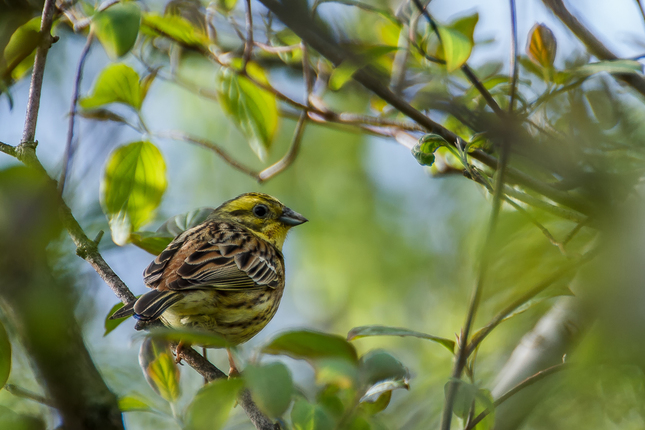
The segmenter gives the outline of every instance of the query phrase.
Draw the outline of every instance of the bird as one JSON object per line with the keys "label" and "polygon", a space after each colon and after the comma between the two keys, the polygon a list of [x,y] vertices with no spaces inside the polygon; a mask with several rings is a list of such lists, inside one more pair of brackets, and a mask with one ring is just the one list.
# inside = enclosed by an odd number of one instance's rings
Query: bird
{"label": "bird", "polygon": [[[144,283],[152,290],[118,310],[110,318],[115,319],[133,315],[138,321],[134,328],[139,329],[149,321],[158,320],[171,329],[189,329],[221,335],[231,346],[244,343],[261,331],[276,313],[285,287],[285,267],[282,248],[288,232],[293,227],[308,221],[305,217],[287,207],[274,197],[264,193],[252,192],[240,195],[221,204],[200,224],[179,234],[155,259],[145,270],[143,275]],[[238,373],[229,349],[230,373]],[[180,341],[176,351],[178,363],[181,349],[186,344]]]}

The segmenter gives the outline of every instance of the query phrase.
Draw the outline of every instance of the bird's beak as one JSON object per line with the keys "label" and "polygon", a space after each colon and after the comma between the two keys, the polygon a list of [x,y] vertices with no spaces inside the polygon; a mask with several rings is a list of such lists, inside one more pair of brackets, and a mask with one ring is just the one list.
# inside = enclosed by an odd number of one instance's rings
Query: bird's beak
{"label": "bird's beak", "polygon": [[283,210],[282,215],[277,219],[281,222],[290,226],[294,226],[302,224],[308,221],[305,217],[298,213],[286,207]]}

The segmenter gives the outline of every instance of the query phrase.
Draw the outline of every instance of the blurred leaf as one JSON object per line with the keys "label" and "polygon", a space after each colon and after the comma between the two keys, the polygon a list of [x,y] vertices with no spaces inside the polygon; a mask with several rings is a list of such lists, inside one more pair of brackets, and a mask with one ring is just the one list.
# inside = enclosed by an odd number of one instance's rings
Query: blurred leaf
{"label": "blurred leaf", "polygon": [[156,328],[150,331],[150,336],[156,339],[162,339],[170,341],[183,341],[192,344],[212,348],[225,348],[233,346],[222,337],[216,334],[187,328],[183,329]]}
{"label": "blurred leaf", "polygon": [[169,237],[176,237],[185,231],[198,225],[205,221],[206,219],[215,209],[210,207],[203,207],[185,213],[174,216],[165,221],[157,230],[157,234],[164,234]]}
{"label": "blurred leaf", "polygon": [[11,371],[12,355],[12,350],[10,341],[7,333],[3,325],[0,321],[0,390],[5,385],[9,377]]}
{"label": "blurred leaf", "polygon": [[291,374],[287,368],[283,363],[276,362],[265,365],[247,365],[243,373],[244,380],[251,393],[253,399],[261,410],[271,418],[276,418],[281,416],[288,408],[291,403],[291,399],[293,391],[293,382]]}
{"label": "blurred leaf", "polygon": [[138,397],[128,395],[118,399],[118,403],[119,409],[123,412],[143,411],[146,412],[156,412],[150,405],[143,400]]}
{"label": "blurred leaf", "polygon": [[449,386],[453,380],[457,385],[457,392],[454,403],[453,409],[453,413],[460,418],[465,419],[468,417],[471,408],[478,392],[478,388],[474,385],[461,380],[455,380],[453,379],[445,384],[444,389],[446,394]]}
{"label": "blurred leaf", "polygon": [[200,29],[196,27],[183,17],[176,15],[160,15],[156,13],[144,13],[142,20],[142,29],[149,34],[156,36],[161,36],[169,38],[185,46],[199,48],[208,46],[209,42],[208,38]]}
{"label": "blurred leaf", "polygon": [[380,394],[374,393],[367,394],[360,399],[361,405],[361,410],[371,415],[373,415],[386,409],[390,402],[392,394],[392,390],[385,390],[380,392]]}
{"label": "blurred leaf", "polygon": [[529,34],[529,42],[526,49],[528,55],[531,60],[545,68],[549,68],[553,67],[555,57],[557,48],[557,42],[551,30],[543,24],[534,25]]}
{"label": "blurred leaf", "polygon": [[129,240],[138,247],[154,255],[159,255],[170,243],[175,238],[160,233],[144,231],[138,231],[130,234]]}
{"label": "blurred leaf", "polygon": [[225,15],[228,15],[235,7],[237,3],[237,0],[217,0],[216,3],[216,7],[219,12]]}
{"label": "blurred leaf", "polygon": [[489,430],[493,429],[495,421],[495,415],[494,400],[490,391],[485,389],[479,389],[477,393],[475,404],[475,411],[474,415],[475,417],[487,409],[491,411],[483,420],[479,422],[475,428],[477,430]]}
{"label": "blurred leaf", "polygon": [[[229,68],[223,68],[219,81],[219,87],[220,103],[227,114],[232,118],[236,125],[247,137],[252,150],[257,154],[260,159],[264,160],[275,136],[278,124],[278,107],[275,95],[261,88],[244,76],[240,76],[234,71]],[[265,74],[260,66],[254,63],[248,63],[246,67],[248,73],[253,79],[262,84],[269,84]]]}
{"label": "blurred leaf", "polygon": [[35,51],[40,41],[40,26],[41,18],[37,17],[30,20],[15,30],[4,49],[2,61],[0,63],[0,75],[4,81],[15,80],[22,78],[33,65]]}
{"label": "blurred leaf", "polygon": [[150,87],[154,81],[158,73],[159,67],[153,69],[150,73],[143,77],[140,81],[140,88],[141,98],[143,101],[146,97]]}
{"label": "blurred leaf", "polygon": [[103,109],[99,108],[99,109],[84,110],[77,112],[77,115],[87,119],[101,121],[113,121],[123,123],[127,123],[127,120],[123,117],[107,109]]}
{"label": "blurred leaf", "polygon": [[178,399],[180,392],[180,387],[179,383],[180,375],[178,367],[170,350],[169,343],[164,340],[151,337],[146,337],[142,343],[139,355],[139,363],[144,373],[145,378],[154,391],[167,401],[171,403]]}
{"label": "blurred leaf", "polygon": [[44,421],[39,417],[30,416],[25,414],[19,414],[4,406],[0,406],[0,428],[9,430],[45,430],[46,427]]}
{"label": "blurred leaf", "polygon": [[293,406],[291,413],[291,418],[294,430],[330,430],[334,429],[335,425],[334,421],[330,415],[320,405],[312,405],[304,399],[298,399]]}
{"label": "blurred leaf", "polygon": [[105,319],[104,324],[105,331],[103,336],[105,337],[127,319],[128,317],[117,319],[110,319],[110,316],[114,314],[117,310],[121,309],[124,305],[122,302],[118,302],[118,303],[114,305],[108,313]]}
{"label": "blurred leaf", "polygon": [[141,13],[138,5],[132,1],[127,3],[118,3],[94,15],[91,25],[91,31],[95,34],[110,58],[114,60],[125,55],[131,50],[134,45],[138,35],[141,17]]}
{"label": "blurred leaf", "polygon": [[434,152],[441,147],[450,145],[444,138],[436,134],[428,134],[423,136],[411,151],[416,160],[422,165],[428,166],[432,166],[435,160]]}
{"label": "blurred leaf", "polygon": [[339,89],[350,80],[355,72],[363,67],[376,61],[381,57],[397,50],[399,48],[395,46],[374,46],[362,49],[360,55],[356,55],[344,61],[332,71],[329,80],[329,88],[334,91]]}
{"label": "blurred leaf", "polygon": [[197,393],[186,411],[186,428],[189,430],[217,430],[223,427],[234,404],[239,393],[243,387],[243,381],[239,378],[232,379],[220,379],[210,382]]}
{"label": "blurred leaf", "polygon": [[279,355],[286,355],[296,359],[313,360],[324,358],[340,358],[348,360],[351,362],[357,362],[357,356],[355,348],[340,336],[311,331],[293,331],[282,334],[278,336],[261,350],[265,353]]}
{"label": "blurred leaf", "polygon": [[316,397],[317,404],[323,407],[328,414],[335,419],[340,419],[345,411],[345,405],[338,395],[340,391],[339,387],[332,385],[327,385],[320,391]]}
{"label": "blurred leaf", "polygon": [[396,336],[407,337],[407,336],[427,339],[438,343],[444,346],[452,353],[454,352],[455,342],[449,339],[439,337],[403,328],[375,325],[369,326],[362,326],[354,328],[349,332],[347,338],[349,341],[364,337],[373,336]]}
{"label": "blurred leaf", "polygon": [[605,89],[600,90],[593,90],[585,91],[584,96],[587,100],[595,118],[603,129],[607,130],[612,128],[618,124],[621,116],[615,105],[616,101],[615,101],[611,91]]}
{"label": "blurred leaf", "polygon": [[443,53],[443,57],[446,62],[446,67],[448,72],[455,71],[465,64],[471,54],[474,43],[474,30],[479,18],[477,13],[460,19],[447,26],[438,26],[438,30],[441,40]]}
{"label": "blurred leaf", "polygon": [[105,67],[98,77],[94,85],[93,91],[91,95],[80,100],[79,105],[85,109],[89,109],[105,105],[111,103],[122,103],[132,107],[136,110],[140,110],[143,100],[139,80],[139,76],[137,72],[129,66],[122,64],[113,64]]}
{"label": "blurred leaf", "polygon": [[[387,352],[380,350],[376,350],[368,353],[361,357],[359,368],[362,385],[368,389],[364,397],[369,397],[375,395],[379,395],[383,392],[399,388],[408,388],[409,373],[406,367],[397,359]],[[381,385],[376,389],[374,385]]]}
{"label": "blurred leaf", "polygon": [[354,386],[357,378],[357,367],[355,363],[344,358],[323,358],[315,362],[316,378],[316,384],[320,386],[333,385],[345,389],[350,388]]}
{"label": "blurred leaf", "polygon": [[638,61],[632,60],[609,60],[587,64],[570,71],[574,76],[581,77],[589,76],[601,72],[611,73],[638,74],[642,74],[642,66]]}
{"label": "blurred leaf", "polygon": [[481,133],[477,133],[471,137],[471,139],[468,143],[466,147],[466,151],[471,152],[478,150],[482,150],[485,152],[490,153],[493,148],[492,142],[487,138],[487,133],[483,132]]}
{"label": "blurred leaf", "polygon": [[152,217],[154,211],[160,203],[167,185],[165,173],[165,163],[161,153],[151,142],[141,141],[122,146],[113,152],[108,161],[104,178],[101,184],[101,201],[103,209],[108,218],[114,242],[119,245],[125,245],[130,240],[130,234],[149,221]]}

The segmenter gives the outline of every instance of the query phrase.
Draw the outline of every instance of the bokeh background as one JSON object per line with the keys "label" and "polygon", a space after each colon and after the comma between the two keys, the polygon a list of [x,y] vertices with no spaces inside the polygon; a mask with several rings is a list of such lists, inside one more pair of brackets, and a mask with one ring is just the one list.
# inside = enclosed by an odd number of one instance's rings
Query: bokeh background
{"label": "bokeh background", "polygon": [[[355,326],[374,324],[400,326],[452,339],[462,325],[478,265],[478,253],[486,231],[490,199],[480,186],[459,176],[435,178],[412,157],[408,149],[391,140],[309,124],[298,159],[288,170],[262,186],[224,163],[212,152],[184,143],[152,138],[165,155],[169,185],[155,221],[146,229],[153,230],[169,217],[201,206],[211,206],[250,190],[272,194],[311,221],[291,232],[284,250],[287,267],[287,287],[280,309],[268,326],[241,350],[246,358],[276,333],[290,328],[309,328],[344,335]],[[133,321],[127,321],[104,338],[104,319],[118,299],[85,262],[74,255],[72,242],[64,236],[55,246],[51,262],[73,282],[80,298],[76,313],[82,323],[87,346],[110,387],[119,395],[135,393],[157,401],[155,407],[167,411],[168,405],[147,386],[136,357],[143,336],[133,331]],[[99,204],[99,188],[107,155],[119,145],[141,139],[139,134],[122,125],[78,119],[78,143],[64,197],[90,237],[105,230],[100,249],[106,260],[137,296],[145,291],[141,274],[154,256],[132,245],[116,247],[109,236],[109,227]],[[628,355],[626,368],[609,366],[590,380],[585,376],[563,384],[529,422],[527,428],[577,428],[642,428],[645,385],[642,368]],[[453,359],[441,346],[418,339],[379,337],[355,341],[358,351],[386,348],[411,370],[410,390],[395,391],[391,406],[380,415],[387,428],[410,429],[436,427]],[[475,326],[480,327],[518,290],[534,284],[541,274],[564,261],[562,255],[541,233],[507,207],[500,222],[504,239],[513,245],[498,247],[491,281]],[[182,130],[217,141],[238,158],[258,167],[263,166],[216,103],[198,97],[160,79],[154,81],[142,112],[151,130]],[[49,53],[37,132],[39,157],[54,178],[61,169],[74,73],[85,39],[68,32]],[[474,34],[478,43],[469,62],[473,67],[499,61],[507,71],[509,55],[508,1],[431,1],[430,10],[443,23],[476,10],[481,18]],[[640,56],[645,50],[645,26],[636,1],[581,0],[569,5],[622,58]],[[517,344],[555,302],[549,299],[499,327],[478,353],[476,379],[489,388]],[[518,2],[519,46],[524,47],[529,30],[538,21],[550,26],[558,41],[557,66],[582,52],[582,45],[537,1]],[[12,107],[6,95],[0,96],[0,140],[14,145],[20,141],[30,80],[24,78],[11,88]],[[35,391],[40,389],[23,351],[16,344],[11,382]],[[176,429],[179,425],[166,417],[148,413],[127,413],[127,429]],[[87,95],[98,73],[111,61],[97,43],[91,49],[80,89]],[[45,407],[0,390],[0,403],[17,411],[41,413],[55,426],[56,416]],[[357,86],[332,101],[348,111],[364,111],[370,102],[367,94]],[[327,4],[325,11],[339,27],[362,26],[356,10]],[[283,119],[268,161],[278,160],[287,149],[296,122]],[[180,66],[207,87],[216,86],[212,69],[198,60],[188,60]],[[303,86],[299,77],[277,73],[270,79],[288,94],[302,101]],[[284,359],[304,391],[313,389],[313,371],[304,363]],[[190,367],[182,366],[184,406],[204,382]],[[227,428],[252,428],[240,407],[236,408]],[[637,326],[617,348],[642,341],[643,326]],[[606,339],[601,334],[584,345],[592,358]],[[553,232],[562,237],[574,224],[567,221],[551,221]],[[223,351],[210,351],[209,356],[216,365],[227,368]],[[0,154],[0,169],[17,163],[14,159]],[[643,312],[642,297],[631,296],[628,290],[626,297],[636,297],[633,313]],[[162,9],[161,2],[144,2],[150,9]],[[134,68],[142,69],[137,60],[127,60]],[[607,375],[601,388],[598,381],[605,370]],[[580,243],[590,236],[582,233]]]}

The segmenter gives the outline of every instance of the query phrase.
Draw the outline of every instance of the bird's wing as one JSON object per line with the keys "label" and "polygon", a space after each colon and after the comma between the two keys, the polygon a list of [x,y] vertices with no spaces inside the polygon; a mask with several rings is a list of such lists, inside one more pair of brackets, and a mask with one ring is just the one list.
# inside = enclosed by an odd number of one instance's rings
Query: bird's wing
{"label": "bird's wing", "polygon": [[182,234],[171,243],[144,272],[144,280],[149,287],[165,290],[175,290],[211,288],[231,290],[250,288],[277,287],[280,281],[282,272],[282,257],[274,247],[258,238],[245,229],[225,222],[214,222],[199,226]]}

